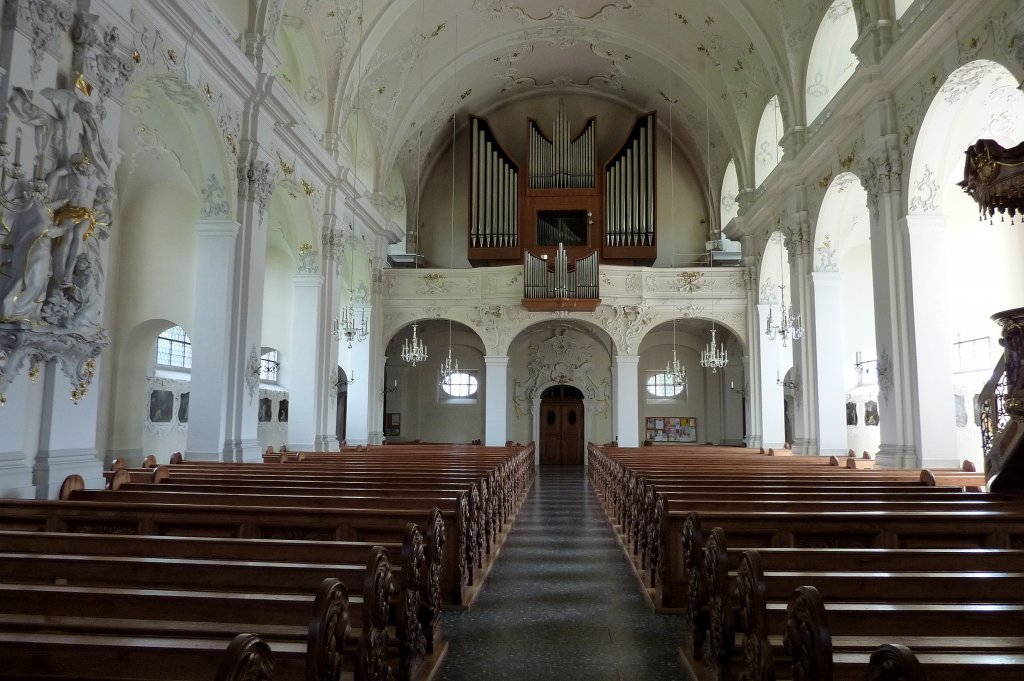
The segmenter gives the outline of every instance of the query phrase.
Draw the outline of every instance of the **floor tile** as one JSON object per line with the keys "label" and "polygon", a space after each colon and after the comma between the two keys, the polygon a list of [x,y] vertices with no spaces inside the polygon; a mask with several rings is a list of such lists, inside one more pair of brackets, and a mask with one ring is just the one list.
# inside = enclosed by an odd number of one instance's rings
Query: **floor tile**
{"label": "floor tile", "polygon": [[440,681],[501,681],[505,679],[615,681],[691,680],[679,661],[678,650],[686,632],[683,617],[654,613],[581,467],[542,467],[498,558],[471,609],[464,611],[445,611],[443,629],[450,643],[448,655],[436,678]]}

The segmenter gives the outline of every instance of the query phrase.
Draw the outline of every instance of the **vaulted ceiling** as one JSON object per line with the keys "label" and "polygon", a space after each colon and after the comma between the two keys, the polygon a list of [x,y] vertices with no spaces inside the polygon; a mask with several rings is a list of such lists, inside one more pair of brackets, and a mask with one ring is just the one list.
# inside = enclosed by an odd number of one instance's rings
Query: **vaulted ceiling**
{"label": "vaulted ceiling", "polygon": [[642,111],[656,109],[665,125],[672,110],[675,133],[703,161],[709,136],[714,167],[722,169],[735,156],[741,176],[750,178],[757,124],[768,100],[777,93],[788,125],[802,115],[806,63],[817,28],[826,14],[853,13],[852,0],[685,0],[288,0],[283,12],[292,25],[305,24],[309,35],[319,41],[329,98],[329,126],[341,129],[354,107],[359,109],[372,130],[378,146],[377,178],[386,178],[397,164],[406,163],[422,130],[424,148],[434,149],[450,140],[451,112],[484,114],[508,101],[554,91],[611,98]]}

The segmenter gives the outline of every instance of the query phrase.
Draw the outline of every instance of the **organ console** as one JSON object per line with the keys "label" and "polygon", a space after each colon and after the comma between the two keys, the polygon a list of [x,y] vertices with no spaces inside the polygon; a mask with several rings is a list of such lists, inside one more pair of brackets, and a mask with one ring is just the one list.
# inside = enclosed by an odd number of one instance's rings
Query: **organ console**
{"label": "organ console", "polygon": [[519,173],[520,164],[502,147],[486,120],[472,115],[470,141],[469,260],[475,265],[530,263],[525,255],[546,256],[545,267],[564,251],[567,261],[580,262],[595,253],[595,261],[623,264],[651,264],[656,257],[656,176],[655,113],[640,115],[620,149],[603,165],[597,158],[597,120],[592,116],[574,133],[564,109],[558,111],[548,136],[536,120],[528,119],[525,172]]}

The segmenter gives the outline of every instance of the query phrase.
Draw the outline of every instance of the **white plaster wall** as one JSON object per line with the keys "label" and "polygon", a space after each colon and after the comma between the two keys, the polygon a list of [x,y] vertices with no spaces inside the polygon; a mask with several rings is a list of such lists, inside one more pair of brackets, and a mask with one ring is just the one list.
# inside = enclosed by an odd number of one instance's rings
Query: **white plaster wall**
{"label": "white plaster wall", "polygon": [[647,381],[653,372],[664,372],[666,365],[672,357],[671,333],[669,339],[647,346],[640,356],[638,383],[638,392],[640,396],[639,425],[642,441],[645,435],[646,417],[697,417],[697,443],[707,442],[708,432],[719,432],[720,415],[716,414],[712,425],[709,421],[704,370],[699,364],[699,353],[695,348],[684,345],[677,345],[676,352],[679,362],[686,368],[687,382],[687,389],[674,398],[657,398],[650,395],[646,388]]}
{"label": "white plaster wall", "polygon": [[107,447],[112,456],[123,456],[130,459],[159,451],[143,452],[148,445],[163,450],[164,444],[148,443],[145,438],[145,428],[148,416],[147,380],[153,373],[156,336],[166,328],[179,324],[189,333],[194,316],[196,251],[195,224],[198,214],[198,199],[191,189],[179,184],[157,183],[136,194],[122,205],[118,221],[119,257],[117,265],[117,277],[113,352],[114,406],[111,415],[110,438]]}
{"label": "white plaster wall", "polygon": [[293,288],[292,279],[295,268],[290,256],[278,249],[269,249],[267,255],[267,259],[264,283],[264,294],[261,345],[279,350],[283,369],[291,357],[292,336],[291,307]]}
{"label": "white plaster wall", "polygon": [[401,330],[391,342],[385,372],[385,385],[390,389],[397,383],[396,389],[385,396],[385,413],[397,413],[401,415],[401,432],[399,436],[385,436],[390,441],[410,441],[467,443],[484,437],[484,424],[486,379],[483,346],[475,335],[455,324],[452,333],[452,357],[458,364],[460,371],[472,372],[478,380],[478,391],[472,398],[453,400],[439,387],[440,367],[447,357],[449,345],[448,324],[442,320],[428,322],[419,328],[417,334],[427,345],[428,359],[414,367],[404,362],[399,355],[402,342],[411,335],[411,327]]}

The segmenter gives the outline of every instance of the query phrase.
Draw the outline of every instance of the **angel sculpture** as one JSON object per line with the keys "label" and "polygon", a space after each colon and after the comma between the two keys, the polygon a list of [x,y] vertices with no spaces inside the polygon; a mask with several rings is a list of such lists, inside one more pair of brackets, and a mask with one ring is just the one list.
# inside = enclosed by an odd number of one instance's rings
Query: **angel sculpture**
{"label": "angel sculpture", "polygon": [[[10,231],[4,241],[11,253],[8,275],[0,279],[0,321],[38,323],[42,309],[44,322],[66,327],[72,319],[81,319],[83,310],[92,308],[90,298],[99,291],[100,266],[97,248],[81,249],[91,238],[105,236],[102,212],[109,210],[109,192],[100,192],[111,166],[97,110],[75,90],[46,88],[40,94],[51,102],[55,113],[51,114],[33,102],[31,91],[15,88],[10,101],[11,110],[25,123],[34,126],[37,149],[36,179],[46,179],[45,194],[25,203],[11,214]],[[90,273],[91,282],[87,292],[77,285],[84,270]],[[76,139],[71,131],[76,118],[81,126]],[[65,313],[54,315],[55,308],[64,309]],[[53,159],[49,169],[44,175],[48,159]],[[96,262],[84,263],[82,257]]]}

